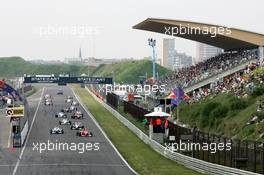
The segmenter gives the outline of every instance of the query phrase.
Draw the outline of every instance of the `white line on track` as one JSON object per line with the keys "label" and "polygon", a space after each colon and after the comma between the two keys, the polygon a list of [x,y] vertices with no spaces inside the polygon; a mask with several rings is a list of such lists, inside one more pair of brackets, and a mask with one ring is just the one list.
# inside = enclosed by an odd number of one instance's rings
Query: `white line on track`
{"label": "white line on track", "polygon": [[28,140],[29,137],[32,129],[32,127],[34,123],[35,119],[37,115],[37,113],[41,103],[41,99],[43,95],[45,87],[44,89],[43,87],[42,91],[41,96],[40,96],[38,105],[34,115],[33,119],[31,123],[30,128],[28,132],[28,134],[25,142],[20,154],[15,166],[14,170],[13,171],[12,175],[15,175],[17,170],[20,163],[20,159],[21,160],[27,144]]}

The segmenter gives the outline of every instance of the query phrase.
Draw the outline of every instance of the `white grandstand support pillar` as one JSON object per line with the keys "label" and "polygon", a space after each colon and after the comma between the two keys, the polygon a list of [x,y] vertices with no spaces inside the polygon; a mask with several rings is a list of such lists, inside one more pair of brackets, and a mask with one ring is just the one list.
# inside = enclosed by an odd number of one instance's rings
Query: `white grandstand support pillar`
{"label": "white grandstand support pillar", "polygon": [[264,46],[259,46],[258,52],[259,54],[259,60],[262,65],[264,58]]}

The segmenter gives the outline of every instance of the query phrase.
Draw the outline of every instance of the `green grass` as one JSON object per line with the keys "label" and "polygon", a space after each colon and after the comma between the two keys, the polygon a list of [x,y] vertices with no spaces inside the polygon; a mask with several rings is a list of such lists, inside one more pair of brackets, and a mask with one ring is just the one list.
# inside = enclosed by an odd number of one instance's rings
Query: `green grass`
{"label": "green grass", "polygon": [[196,175],[200,173],[198,173],[178,164],[177,163],[166,158],[156,152],[147,145],[145,144],[126,127],[117,119],[90,96],[88,92],[84,89],[74,86],[75,91],[81,99],[84,104],[89,110],[93,114],[97,121],[104,130],[110,139],[117,148],[122,155],[127,161],[139,174],[146,175]]}
{"label": "green grass", "polygon": [[[103,76],[114,76],[115,81],[121,83],[121,82],[132,83],[139,83],[140,78],[138,77],[141,76],[145,76],[147,72],[148,77],[152,77],[152,62],[148,60],[138,60],[136,61],[126,61],[107,65],[103,65],[103,64],[96,68],[93,73],[94,75]],[[159,65],[155,65],[157,66],[157,71],[159,76],[161,76],[165,74],[172,72],[171,71]]]}
{"label": "green grass", "polygon": [[142,122],[144,121],[140,121],[132,116],[131,114],[127,113],[124,112],[123,107],[124,106],[119,106],[117,110],[119,113],[132,123],[138,128],[146,134],[147,134],[148,136],[149,132],[148,128],[144,127],[144,124]]}
{"label": "green grass", "polygon": [[[221,94],[212,99],[207,99],[195,104],[188,105],[184,104],[180,104],[180,121],[192,127],[196,124],[201,131],[209,132],[212,134],[222,135],[231,138],[246,140],[254,140],[263,141],[264,139],[262,134],[264,130],[264,124],[255,124],[247,126],[246,124],[251,118],[252,114],[256,114],[263,118],[264,112],[256,113],[257,107],[257,101],[260,99],[264,99],[264,95],[253,97],[251,96],[245,99],[240,100],[236,99],[234,95],[230,94]],[[212,103],[216,103],[219,110],[219,106],[224,107],[225,111],[221,113],[214,109],[209,109],[205,110],[210,105],[207,105]],[[217,116],[216,113],[215,111],[219,112]],[[206,113],[209,112],[209,115]]]}
{"label": "green grass", "polygon": [[29,74],[33,75],[38,74],[53,74],[57,75],[62,73],[74,75],[79,75],[83,73],[87,74],[89,68],[89,72],[91,72],[95,69],[92,67],[77,65],[61,64],[57,65],[53,64],[33,64],[27,61],[26,61],[20,57],[0,57],[0,78],[10,78],[15,77],[22,76],[25,74]]}
{"label": "green grass", "polygon": [[[105,76],[110,77],[114,76],[115,81],[121,83],[119,82],[134,83],[139,83],[141,78],[138,76],[145,76],[147,72],[148,77],[152,77],[152,62],[148,60],[127,61],[106,65],[101,65],[96,68],[95,67],[80,65],[58,64],[33,64],[27,61],[20,57],[0,57],[0,78],[11,78],[21,76],[25,74],[33,75],[38,74],[53,74],[57,75],[63,73],[73,75],[75,76],[83,74],[83,73],[88,74],[88,73],[92,76]],[[165,74],[170,73],[171,71],[157,64],[158,75],[161,76]]]}

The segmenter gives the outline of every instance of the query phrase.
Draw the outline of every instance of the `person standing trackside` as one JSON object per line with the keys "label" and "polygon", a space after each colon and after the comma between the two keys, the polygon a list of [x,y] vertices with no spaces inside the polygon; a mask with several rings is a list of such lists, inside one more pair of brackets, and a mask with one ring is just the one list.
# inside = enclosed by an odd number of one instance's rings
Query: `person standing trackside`
{"label": "person standing trackside", "polygon": [[156,121],[157,131],[158,133],[162,132],[162,120],[159,118],[157,118]]}

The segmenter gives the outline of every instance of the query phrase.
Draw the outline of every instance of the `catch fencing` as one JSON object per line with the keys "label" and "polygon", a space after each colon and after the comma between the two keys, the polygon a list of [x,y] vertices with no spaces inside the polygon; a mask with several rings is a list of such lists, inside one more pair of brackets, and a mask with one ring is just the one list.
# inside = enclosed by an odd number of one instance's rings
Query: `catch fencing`
{"label": "catch fencing", "polygon": [[197,143],[201,145],[206,142],[209,146],[212,143],[216,144],[223,143],[225,146],[228,142],[231,146],[230,150],[226,149],[220,150],[216,148],[216,152],[212,153],[211,150],[193,150],[189,152],[181,152],[182,154],[198,159],[216,164],[222,165],[249,171],[264,174],[264,144],[260,142],[250,141],[244,141],[233,139],[231,139],[211,134],[199,131],[195,129],[191,129],[176,125],[172,123],[169,123],[169,136],[173,136],[175,139],[175,143],[179,143],[182,138],[189,136],[189,141],[196,144]]}
{"label": "catch fencing", "polygon": [[[230,167],[228,165],[224,166],[221,164],[217,164],[217,162],[212,163],[210,161],[206,161],[206,156],[208,159],[208,154],[204,153],[195,153],[191,155],[186,155],[182,153],[177,152],[173,152],[169,150],[164,146],[151,139],[142,131],[134,125],[113,108],[109,105],[100,99],[95,95],[87,88],[87,89],[94,99],[100,103],[105,108],[110,112],[122,123],[127,127],[139,138],[145,143],[149,145],[153,149],[160,154],[185,166],[192,169],[203,173],[219,175],[256,175],[257,173],[252,172],[241,169]],[[232,153],[226,153],[226,160],[228,160],[228,154],[234,156],[236,152],[242,151],[242,147],[234,144],[232,147],[233,148]],[[195,135],[195,139],[200,142],[206,140],[206,135]],[[184,128],[174,128],[176,132],[179,129],[181,133],[174,133],[175,134],[187,133],[191,131]],[[255,156],[253,161],[254,161],[262,158],[260,154],[258,158]],[[213,157],[209,160],[219,160],[219,157]],[[253,152],[248,150],[248,155]],[[256,172],[261,168],[256,167]],[[253,149],[256,153],[257,156],[257,149]],[[231,163],[233,166],[233,161]],[[204,160],[201,158],[204,157]],[[251,161],[251,159],[247,162]],[[169,126],[172,127],[172,125]],[[257,145],[254,146],[257,147]],[[210,159],[210,154],[209,157]]]}

